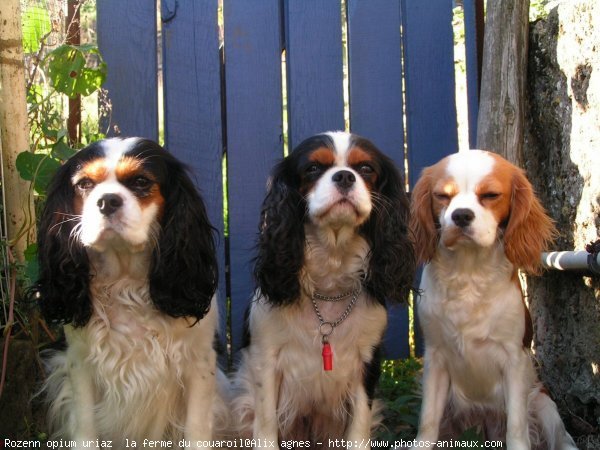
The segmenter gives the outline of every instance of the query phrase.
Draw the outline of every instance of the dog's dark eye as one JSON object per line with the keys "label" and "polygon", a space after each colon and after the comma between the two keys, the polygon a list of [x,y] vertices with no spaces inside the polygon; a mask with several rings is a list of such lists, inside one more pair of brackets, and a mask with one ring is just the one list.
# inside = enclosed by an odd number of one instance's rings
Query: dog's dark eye
{"label": "dog's dark eye", "polygon": [[450,195],[442,192],[437,192],[433,194],[435,198],[439,200],[440,201],[449,201],[450,199]]}
{"label": "dog's dark eye", "polygon": [[320,167],[319,164],[314,163],[316,164],[311,164],[305,169],[305,173],[309,175],[312,175],[317,173],[320,171]]}
{"label": "dog's dark eye", "polygon": [[154,184],[153,180],[143,175],[137,175],[123,181],[123,183],[130,189],[136,191],[146,191]]}
{"label": "dog's dark eye", "polygon": [[131,188],[140,190],[144,190],[149,188],[153,183],[153,181],[144,176],[138,176],[134,178],[133,178],[129,184]]}
{"label": "dog's dark eye", "polygon": [[370,175],[374,173],[374,169],[371,165],[367,164],[362,164],[361,166],[360,164],[358,171],[363,175]]}
{"label": "dog's dark eye", "polygon": [[91,179],[87,178],[83,178],[76,183],[76,187],[82,191],[87,191],[91,189],[95,186],[95,184]]}
{"label": "dog's dark eye", "polygon": [[492,200],[497,198],[500,197],[501,194],[500,193],[492,192],[488,192],[480,195],[480,198],[483,200]]}

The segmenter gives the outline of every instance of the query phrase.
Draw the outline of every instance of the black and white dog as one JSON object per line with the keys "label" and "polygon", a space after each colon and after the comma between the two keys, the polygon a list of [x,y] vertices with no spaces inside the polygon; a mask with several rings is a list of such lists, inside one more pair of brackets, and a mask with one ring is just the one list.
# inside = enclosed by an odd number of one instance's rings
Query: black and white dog
{"label": "black and white dog", "polygon": [[49,360],[49,376],[43,390],[50,404],[49,414],[55,435],[76,442],[76,447],[86,446],[85,441],[110,440],[116,448],[124,448],[124,440],[172,439],[176,446],[179,437],[188,439],[193,448],[198,441],[211,439],[221,425],[214,417],[225,417],[224,405],[217,391],[218,372],[213,344],[218,321],[214,295],[217,282],[217,269],[213,233],[202,201],[182,164],[154,142],[137,138],[121,139],[115,138],[95,143],[80,151],[59,169],[50,186],[39,230],[40,279],[33,290],[47,320],[65,322],[67,349],[55,353]]}
{"label": "black and white dog", "polygon": [[249,344],[242,352],[242,359],[234,383],[238,391],[233,411],[238,420],[238,432],[244,437],[253,437],[275,442],[286,439],[309,439],[316,448],[331,438],[343,438],[360,442],[365,446],[376,421],[372,395],[380,373],[380,348],[387,321],[385,302],[402,302],[406,300],[414,277],[415,259],[407,233],[409,207],[402,178],[391,160],[366,139],[344,132],[330,132],[308,138],[274,168],[262,210],[255,273],[259,288],[248,315]]}

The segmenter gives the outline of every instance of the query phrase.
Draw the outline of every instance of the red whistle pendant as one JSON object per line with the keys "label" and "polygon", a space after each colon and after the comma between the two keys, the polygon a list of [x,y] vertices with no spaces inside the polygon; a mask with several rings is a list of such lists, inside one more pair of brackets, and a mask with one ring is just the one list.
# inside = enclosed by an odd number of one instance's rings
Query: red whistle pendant
{"label": "red whistle pendant", "polygon": [[324,341],[322,351],[323,365],[323,369],[326,371],[331,371],[333,367],[333,356],[331,348],[329,343]]}

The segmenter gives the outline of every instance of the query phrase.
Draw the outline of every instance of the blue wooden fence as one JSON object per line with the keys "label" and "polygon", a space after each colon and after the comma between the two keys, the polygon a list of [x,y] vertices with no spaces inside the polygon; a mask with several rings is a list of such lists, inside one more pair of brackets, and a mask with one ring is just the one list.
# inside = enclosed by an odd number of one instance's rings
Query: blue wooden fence
{"label": "blue wooden fence", "polygon": [[[98,2],[98,44],[110,71],[105,85],[112,103],[112,123],[119,125],[113,132],[159,139],[159,106],[163,105],[165,147],[192,167],[213,223],[219,231],[220,303],[224,329],[229,324],[231,350],[239,349],[244,311],[252,294],[251,260],[258,227],[259,212],[269,171],[284,154],[284,108],[287,113],[289,149],[309,135],[326,130],[344,129],[344,49],[347,48],[349,130],[366,136],[404,168],[406,157],[411,186],[423,167],[458,149],[456,118],[452,18],[452,0],[344,0],[269,0],[223,0],[224,44],[219,41],[218,0],[161,0],[163,101],[159,102],[157,12],[155,0],[102,0]],[[399,306],[392,311],[385,347],[389,358],[408,356],[408,308]],[[476,85],[477,65],[473,13],[476,0],[465,0],[467,51],[467,69],[471,86]],[[469,88],[471,130],[475,129],[477,90]],[[284,106],[282,57],[285,50],[285,82],[288,102]],[[224,204],[227,208],[228,238],[224,237]],[[226,154],[226,198],[224,202],[223,163]],[[347,30],[347,47],[344,42],[343,29]]]}

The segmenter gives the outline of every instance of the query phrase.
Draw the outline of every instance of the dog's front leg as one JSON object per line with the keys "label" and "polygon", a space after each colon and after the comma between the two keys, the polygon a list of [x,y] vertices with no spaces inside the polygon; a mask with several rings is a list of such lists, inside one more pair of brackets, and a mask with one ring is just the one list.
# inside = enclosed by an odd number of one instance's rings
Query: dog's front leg
{"label": "dog's front leg", "polygon": [[372,411],[369,402],[368,396],[363,385],[359,383],[353,394],[354,398],[353,413],[346,435],[346,439],[352,448],[370,449],[370,435],[372,420]]}
{"label": "dog's front leg", "polygon": [[79,332],[70,326],[65,326],[65,336],[68,344],[67,351],[67,372],[68,380],[72,393],[73,406],[69,413],[68,425],[69,431],[69,435],[76,444],[76,448],[84,448],[84,442],[95,441],[99,437],[96,429],[94,416],[95,406],[95,391],[92,370],[85,361],[87,354],[87,348],[85,344],[80,338]]}
{"label": "dog's front leg", "polygon": [[530,450],[527,403],[528,393],[531,386],[530,382],[531,362],[527,353],[522,349],[508,351],[508,355],[513,355],[510,360],[509,365],[505,370],[503,375],[504,379],[504,384],[505,400],[507,415],[507,426],[506,445],[508,450]]}
{"label": "dog's front leg", "polygon": [[449,375],[444,365],[443,359],[432,348],[425,348],[425,357],[423,387],[423,396],[418,434],[416,439],[420,446],[427,448],[426,442],[430,443],[429,447],[438,440],[440,424],[444,412],[447,400],[449,387]]}
{"label": "dog's front leg", "polygon": [[216,356],[215,352],[212,348],[208,348],[201,353],[199,358],[202,362],[202,367],[198,368],[196,364],[191,371],[186,376],[186,385],[187,413],[184,436],[187,441],[190,441],[191,448],[206,448],[206,442],[212,440],[213,436],[213,418],[214,410],[213,406],[216,389]]}
{"label": "dog's front leg", "polygon": [[254,394],[255,412],[253,427],[253,439],[260,439],[262,446],[279,448],[278,435],[278,428],[277,408],[279,388],[276,373],[276,349],[271,345],[265,342],[258,345],[251,345],[249,353],[250,358],[248,362],[254,383],[253,390]]}
{"label": "dog's front leg", "polygon": [[84,367],[84,364],[74,363],[70,366],[69,380],[72,387],[74,403],[74,407],[71,413],[72,434],[73,438],[77,445],[75,448],[84,448],[84,442],[93,441],[98,438],[94,420],[94,389],[92,376],[88,368]]}

